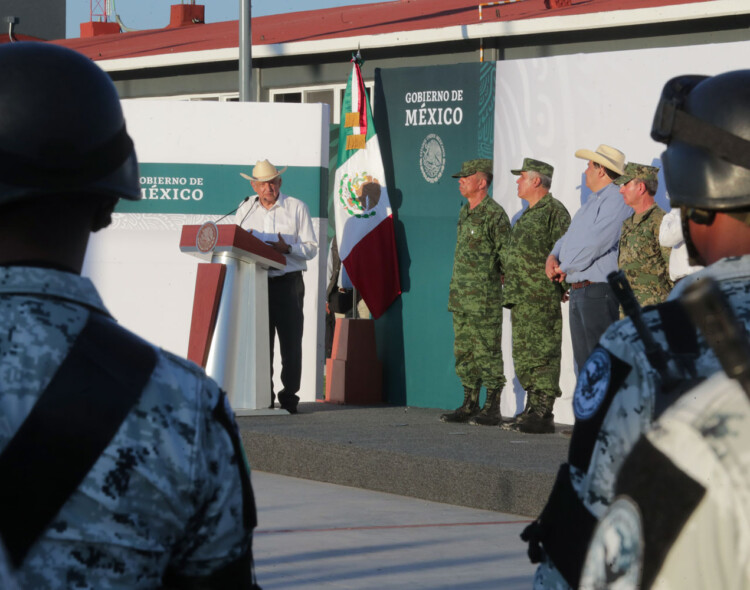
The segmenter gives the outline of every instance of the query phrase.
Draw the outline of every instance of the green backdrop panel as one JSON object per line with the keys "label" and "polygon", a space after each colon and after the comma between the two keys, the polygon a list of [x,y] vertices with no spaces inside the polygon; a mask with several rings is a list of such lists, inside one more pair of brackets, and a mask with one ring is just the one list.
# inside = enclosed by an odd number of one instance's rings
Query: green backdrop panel
{"label": "green backdrop panel", "polygon": [[450,176],[459,170],[463,161],[478,157],[493,157],[494,64],[478,63],[424,68],[402,68],[376,71],[375,120],[383,153],[389,192],[396,219],[396,230],[403,295],[376,323],[379,356],[383,360],[385,389],[388,402],[425,407],[454,408],[463,400],[461,386],[454,370],[452,315],[447,311],[448,289],[452,268],[458,213],[465,200],[458,191],[458,182]]}
{"label": "green backdrop panel", "polygon": [[[234,209],[244,197],[254,194],[249,181],[240,176],[240,172],[250,175],[252,168],[245,166],[156,163],[140,163],[141,197],[138,201],[120,200],[116,212],[124,213],[222,215]],[[307,203],[312,218],[327,217],[327,169],[320,167],[289,167],[282,176],[282,191]]]}

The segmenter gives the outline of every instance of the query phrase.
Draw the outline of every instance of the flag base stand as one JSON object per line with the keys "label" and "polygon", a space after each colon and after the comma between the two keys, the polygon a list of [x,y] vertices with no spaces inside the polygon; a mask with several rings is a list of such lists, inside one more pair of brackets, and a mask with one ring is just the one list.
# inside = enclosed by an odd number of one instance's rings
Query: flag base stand
{"label": "flag base stand", "polygon": [[326,401],[332,403],[362,405],[379,404],[383,402],[382,381],[382,364],[378,359],[376,354],[374,321],[370,319],[352,319],[344,318],[336,320],[331,358],[326,360]]}

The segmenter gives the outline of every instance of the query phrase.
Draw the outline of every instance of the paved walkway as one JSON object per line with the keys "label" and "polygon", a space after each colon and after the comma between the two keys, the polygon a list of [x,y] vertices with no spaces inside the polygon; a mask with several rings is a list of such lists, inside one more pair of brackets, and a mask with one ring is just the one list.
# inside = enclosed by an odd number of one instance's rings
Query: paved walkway
{"label": "paved walkway", "polygon": [[253,483],[258,507],[259,525],[255,535],[254,548],[258,581],[264,590],[302,590],[339,589],[346,590],[419,589],[441,590],[526,589],[531,586],[534,569],[526,557],[525,546],[518,537],[528,520],[523,517],[432,502],[382,493],[253,471]]}

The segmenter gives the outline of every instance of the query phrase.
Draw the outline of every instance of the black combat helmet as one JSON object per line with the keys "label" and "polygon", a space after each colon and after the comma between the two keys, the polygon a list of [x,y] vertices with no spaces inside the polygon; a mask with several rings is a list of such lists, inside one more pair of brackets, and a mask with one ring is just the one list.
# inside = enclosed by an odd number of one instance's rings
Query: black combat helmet
{"label": "black combat helmet", "polygon": [[18,42],[0,46],[0,205],[32,197],[62,195],[91,194],[135,200],[140,198],[138,165],[132,141],[127,133],[118,94],[109,77],[89,59],[74,51],[50,44],[34,42]]}
{"label": "black combat helmet", "polygon": [[750,208],[750,70],[738,70],[711,77],[701,76],[682,76],[672,79],[665,85],[655,116],[651,134],[652,138],[668,145],[662,156],[665,178],[672,205],[715,211]]}

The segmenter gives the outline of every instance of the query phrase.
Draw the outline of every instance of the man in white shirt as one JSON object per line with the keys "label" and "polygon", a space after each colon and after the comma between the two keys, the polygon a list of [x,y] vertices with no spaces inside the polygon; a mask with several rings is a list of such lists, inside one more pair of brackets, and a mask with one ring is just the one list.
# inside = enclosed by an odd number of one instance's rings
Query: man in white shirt
{"label": "man in white shirt", "polygon": [[[306,261],[314,258],[317,252],[317,241],[307,205],[298,199],[281,193],[281,175],[287,168],[279,170],[267,160],[257,161],[251,176],[241,173],[243,177],[249,180],[256,194],[241,204],[236,213],[236,223],[286,257],[287,263],[283,270],[270,269],[268,275],[269,324],[269,343],[271,354],[271,374],[273,378],[273,355],[275,335],[279,337],[282,367],[281,378],[283,388],[278,395],[281,407],[292,413],[296,413],[299,400],[297,393],[300,387],[302,351],[304,284],[301,273],[307,269]],[[272,381],[272,408],[275,400]]]}

